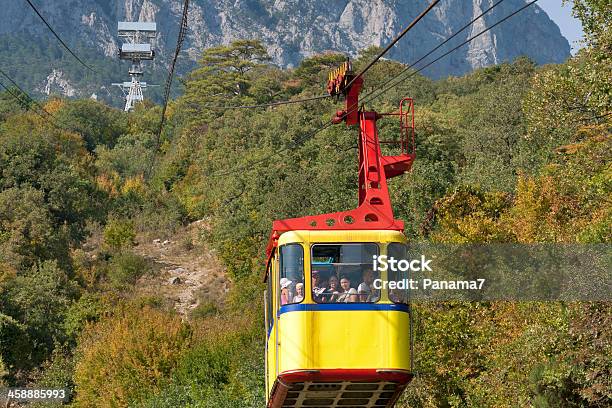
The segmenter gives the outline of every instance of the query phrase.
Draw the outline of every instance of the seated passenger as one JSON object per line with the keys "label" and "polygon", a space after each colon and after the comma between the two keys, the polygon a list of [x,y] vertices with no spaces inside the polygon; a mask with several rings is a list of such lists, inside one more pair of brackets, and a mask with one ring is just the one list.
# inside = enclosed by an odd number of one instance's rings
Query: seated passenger
{"label": "seated passenger", "polygon": [[292,298],[290,291],[290,287],[293,282],[290,280],[286,278],[281,278],[280,282],[281,294],[281,305],[285,305],[289,303]]}
{"label": "seated passenger", "polygon": [[312,291],[313,299],[317,302],[319,303],[323,301],[322,296],[323,292],[325,291],[325,287],[321,287],[320,284],[320,272],[317,270],[315,270],[311,272],[312,280]]}
{"label": "seated passenger", "polygon": [[358,287],[357,291],[359,295],[359,302],[375,302],[379,300],[380,296],[380,291],[373,287],[374,277],[374,271],[370,269],[363,270],[363,281]]}
{"label": "seated passenger", "polygon": [[296,286],[296,295],[293,297],[292,302],[295,303],[300,303],[304,298],[304,284],[302,283],[297,283]]}
{"label": "seated passenger", "polygon": [[329,303],[334,302],[336,302],[340,294],[338,284],[339,283],[338,279],[335,275],[331,275],[329,279],[329,286],[325,293],[324,297],[324,301]]}
{"label": "seated passenger", "polygon": [[350,280],[344,275],[340,280],[341,289],[342,289],[337,298],[337,303],[342,303],[357,302],[357,291],[353,288],[350,287]]}

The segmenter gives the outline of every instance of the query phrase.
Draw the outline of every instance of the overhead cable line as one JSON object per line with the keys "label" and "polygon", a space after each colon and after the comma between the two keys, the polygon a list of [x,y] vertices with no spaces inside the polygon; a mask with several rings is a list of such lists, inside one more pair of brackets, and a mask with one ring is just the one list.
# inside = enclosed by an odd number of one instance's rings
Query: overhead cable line
{"label": "overhead cable line", "polygon": [[0,74],[2,75],[10,81],[14,87],[15,87],[20,91],[22,96],[26,98],[27,102],[34,105],[44,112],[45,114],[49,116],[53,116],[39,103],[35,100],[24,90],[6,73],[1,69],[0,70]]}
{"label": "overhead cable line", "polygon": [[410,69],[428,57],[462,32],[464,31],[472,25],[479,19],[488,13],[496,7],[506,0],[499,0],[493,4],[487,9],[467,23],[461,28],[447,38],[441,43],[429,51],[419,59],[405,67],[400,73],[387,79],[383,84],[379,85],[374,89],[364,96],[364,99],[375,92],[376,92],[376,88],[381,88],[385,86]]}
{"label": "overhead cable line", "polygon": [[82,65],[91,71],[96,72],[97,71],[87,64],[76,55],[66,44],[60,37],[57,33],[46,20],[38,10],[34,4],[29,0],[25,0],[48,28],[52,32],[55,37],[68,52]]}
{"label": "overhead cable line", "polygon": [[[383,51],[382,51],[364,68],[347,84],[347,88],[358,78],[364,74],[379,60],[426,15],[438,4],[440,0],[435,0],[422,12],[400,33],[387,45]],[[333,124],[331,120],[314,131],[309,133],[301,139],[304,141],[313,137],[317,134]],[[258,164],[288,149],[290,147],[286,147],[277,151],[273,154],[260,160],[250,163],[248,167]],[[318,99],[323,99],[323,97],[319,97]],[[286,104],[284,103],[275,103],[278,104]],[[221,175],[226,173],[216,174]]]}
{"label": "overhead cable line", "polygon": [[0,70],[0,74],[2,75],[10,81],[22,94],[26,95],[28,99],[32,100],[32,99],[14,80],[6,73],[1,69]]}
{"label": "overhead cable line", "polygon": [[[46,115],[44,117],[38,110],[31,110],[45,120],[58,130],[74,132],[81,134],[82,131],[67,127],[58,125],[56,121],[58,121],[57,117],[52,114],[48,111],[37,101],[33,98],[24,90],[6,73],[0,68],[0,74],[9,80],[13,85],[16,88],[20,91],[21,95],[28,103],[37,107],[41,111]],[[15,95],[8,89],[4,86],[3,86],[13,97],[19,101],[21,101],[21,99]]]}
{"label": "overhead cable line", "polygon": [[[471,37],[452,49],[417,70],[412,72],[408,77],[404,78],[404,80],[413,76],[422,71],[426,68],[437,62],[446,56],[455,51],[464,45],[474,40],[498,25],[506,21],[520,12],[538,1],[539,0],[533,0],[500,20],[494,24]],[[377,90],[374,90],[365,96],[362,104],[378,98],[398,83],[397,82],[382,90],[377,94],[368,99],[368,96],[372,95]],[[342,115],[341,118],[345,118],[349,114],[358,109],[358,107],[354,107]],[[328,127],[329,123],[316,131],[311,137]],[[467,27],[465,27],[454,34],[441,44],[445,43],[461,31]],[[472,25],[479,16],[471,21],[468,25]],[[403,74],[401,73],[392,78],[397,79]],[[426,57],[435,51],[435,49],[427,53]],[[493,7],[505,0],[501,0],[492,6]],[[422,60],[423,58],[416,62],[410,65],[412,66]],[[298,142],[298,143],[302,143],[306,138],[305,139]],[[406,68],[402,73],[407,71]],[[483,13],[484,15],[488,10]]]}
{"label": "overhead cable line", "polygon": [[[210,176],[216,176],[227,175],[237,171],[243,171],[248,169],[255,165],[266,161],[290,148],[298,145],[313,137],[320,132],[326,129],[332,125],[331,120],[320,127],[291,143],[291,145],[277,151],[265,157],[252,162],[241,168],[219,173],[215,173]],[[461,47],[479,37],[483,34],[517,14],[524,9],[538,1],[534,0],[508,15],[496,23],[468,39],[444,54],[424,66],[413,72],[406,79],[415,75]],[[372,94],[376,92],[376,89],[371,92],[364,97],[363,103],[371,101],[380,97],[387,91],[398,84],[395,83],[384,89],[379,93],[369,98]],[[355,106],[339,117],[341,118],[345,117],[359,108]],[[463,30],[463,29],[454,34],[445,41],[446,42]],[[437,47],[425,55],[430,56],[438,47]],[[473,19],[467,26],[471,25],[477,19]],[[403,74],[401,73],[392,78],[396,79]],[[505,0],[501,0],[493,6],[495,6]],[[417,62],[410,65],[414,66]],[[423,59],[422,57],[419,61]],[[389,82],[388,80],[385,84]]]}
{"label": "overhead cable line", "polygon": [[346,85],[346,89],[351,86],[355,80],[363,75],[381,58],[406,34],[426,15],[438,4],[440,0],[435,0],[422,12],[400,33],[365,67]]}
{"label": "overhead cable line", "polygon": [[[8,93],[19,103],[24,110],[29,111],[28,103],[36,103],[26,94],[15,94],[11,89],[7,87],[0,81],[0,86],[5,89],[7,93]],[[62,130],[57,124],[46,116],[42,115],[39,111],[32,109],[31,111],[57,129]],[[43,109],[44,112],[48,114],[48,112]]]}
{"label": "overhead cable line", "polygon": [[[386,46],[384,50],[380,52],[377,56],[348,83],[347,87],[351,85],[356,78],[360,77],[368,70],[381,58],[408,32],[427,14],[435,7],[440,0],[435,0],[421,13],[399,34]],[[306,102],[319,99],[323,99],[331,97],[331,95],[325,95],[317,97],[309,98],[298,100],[292,100],[269,103],[264,104],[233,106],[203,106],[204,108],[217,109],[241,109],[252,108],[267,107]]]}
{"label": "overhead cable line", "polygon": [[159,127],[156,136],[155,154],[159,148],[160,141],[165,119],[165,115],[167,108],[175,67],[179,56],[186,32],[188,23],[187,17],[188,19],[189,0],[184,0],[181,21],[175,51],[164,89],[164,96],[161,117]]}
{"label": "overhead cable line", "polygon": [[14,93],[11,89],[6,86],[0,81],[0,86],[11,96],[16,100],[23,109],[27,110],[28,108],[27,101],[22,100],[22,98]]}
{"label": "overhead cable line", "polygon": [[234,106],[228,105],[222,106],[203,105],[202,108],[217,109],[244,109],[251,108],[268,107],[300,103],[311,101],[325,99],[333,97],[328,94],[312,97],[300,99],[290,100],[260,104],[250,105],[242,105]]}
{"label": "overhead cable line", "polygon": [[374,96],[368,100],[365,99],[376,91],[370,92],[364,99],[363,103],[373,100],[383,95],[387,91],[398,84],[400,81],[405,80],[415,75],[463,46],[479,37],[520,12],[538,1],[539,0],[533,0],[497,22],[491,26],[481,31],[453,48],[427,64],[412,72],[404,78],[400,78],[408,69],[409,67],[405,69],[395,77],[396,82],[391,84],[387,87],[380,91]]}

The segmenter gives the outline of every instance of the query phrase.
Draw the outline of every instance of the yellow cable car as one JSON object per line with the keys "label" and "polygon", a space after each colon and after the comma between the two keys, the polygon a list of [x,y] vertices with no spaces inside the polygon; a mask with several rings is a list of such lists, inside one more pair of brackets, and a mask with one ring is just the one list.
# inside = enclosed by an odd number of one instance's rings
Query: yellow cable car
{"label": "yellow cable car", "polygon": [[346,96],[346,109],[335,114],[334,123],[344,121],[349,125],[359,125],[359,207],[348,211],[274,221],[267,250],[266,289],[265,295],[266,339],[265,359],[267,408],[305,407],[392,407],[412,377],[411,316],[407,292],[388,290],[379,283],[406,278],[374,270],[373,258],[382,254],[405,260],[407,251],[403,221],[394,219],[386,179],[403,174],[410,169],[415,157],[414,138],[414,107],[412,99],[406,98],[400,102],[399,116],[401,135],[400,139],[401,153],[397,155],[382,155],[375,121],[385,116],[375,112],[357,111],[358,95],[363,79],[353,76],[348,63],[346,68],[328,82],[328,89],[335,89],[333,84],[341,84],[340,92]]}
{"label": "yellow cable car", "polygon": [[[365,287],[374,278],[385,280],[401,279],[382,272],[379,278],[372,271],[372,260],[374,255],[387,255],[402,258],[406,251],[406,240],[402,232],[388,230],[312,231],[287,231],[279,237],[277,247],[268,264],[266,299],[266,386],[269,407],[389,407],[395,402],[411,378],[411,341],[409,308],[403,292],[391,293],[384,289],[368,291]],[[333,290],[320,291],[327,286]],[[350,287],[343,291],[342,285]]]}

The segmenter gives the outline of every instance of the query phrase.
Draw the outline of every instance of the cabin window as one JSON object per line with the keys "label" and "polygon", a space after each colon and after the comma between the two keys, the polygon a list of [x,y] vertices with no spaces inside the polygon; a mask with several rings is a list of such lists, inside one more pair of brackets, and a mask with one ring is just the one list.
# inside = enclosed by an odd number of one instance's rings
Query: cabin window
{"label": "cabin window", "polygon": [[379,254],[378,244],[370,243],[351,243],[349,244],[316,244],[312,246],[311,276],[312,282],[312,296],[316,303],[376,303],[380,298],[380,291],[373,287],[374,280],[378,278],[378,273],[373,270],[373,258]]}
{"label": "cabin window", "polygon": [[[406,244],[396,243],[390,243],[387,248],[387,254],[390,259],[392,257],[397,260],[408,259],[408,253]],[[408,289],[398,289],[389,289],[389,299],[395,303],[408,303],[409,296]],[[396,268],[395,271],[390,268],[388,272],[389,276],[389,281],[399,282],[403,280],[412,278],[409,271],[402,271]]]}
{"label": "cabin window", "polygon": [[304,252],[301,244],[289,244],[280,247],[280,266],[279,283],[280,305],[294,304],[302,302],[304,298]]}

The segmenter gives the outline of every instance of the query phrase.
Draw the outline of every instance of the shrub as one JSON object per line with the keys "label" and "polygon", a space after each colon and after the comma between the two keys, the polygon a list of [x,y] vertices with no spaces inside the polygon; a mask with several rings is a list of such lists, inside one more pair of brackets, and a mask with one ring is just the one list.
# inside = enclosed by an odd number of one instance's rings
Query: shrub
{"label": "shrub", "polygon": [[159,238],[160,231],[163,231],[164,236],[168,236],[176,232],[179,227],[187,221],[185,210],[180,202],[171,193],[157,192],[155,196],[146,200],[143,204],[141,212],[135,216],[136,226],[139,233],[143,233],[150,237],[154,235],[156,239]]}
{"label": "shrub", "polygon": [[193,319],[198,319],[208,317],[215,315],[219,313],[219,309],[214,303],[210,302],[203,302],[199,304],[191,311],[190,316]]}
{"label": "shrub", "polygon": [[182,356],[168,384],[162,389],[149,397],[141,406],[154,408],[185,406],[196,407],[251,408],[264,406],[264,377],[263,344],[261,333],[261,321],[253,315],[259,309],[253,304],[248,304],[241,314],[226,314],[221,317],[210,318],[194,323],[194,332],[193,341],[198,343]]}
{"label": "shrub", "polygon": [[[0,307],[5,315],[0,315],[0,344],[5,353],[6,362],[17,369],[31,368],[41,363],[49,357],[56,344],[62,344],[66,339],[63,324],[68,307],[72,299],[77,298],[78,290],[75,282],[68,279],[65,273],[58,267],[57,262],[47,261],[33,268],[25,274],[16,277],[6,284],[6,291],[0,295]],[[2,334],[6,331],[7,335]]]}
{"label": "shrub", "polygon": [[138,402],[143,397],[159,389],[164,379],[168,377],[175,367],[184,349],[188,347],[191,337],[191,329],[178,316],[148,307],[138,308],[131,305],[126,305],[112,317],[105,319],[85,330],[81,336],[77,350],[79,356],[74,375],[77,393],[75,403],[77,407],[125,407],[131,402]]}
{"label": "shrub", "polygon": [[136,254],[129,252],[121,252],[113,257],[108,266],[108,277],[114,286],[119,287],[129,284],[134,284],[138,278],[148,271],[148,265],[146,259]]}
{"label": "shrub", "polygon": [[174,374],[174,376],[180,384],[194,384],[200,386],[208,386],[217,388],[227,383],[230,369],[231,359],[231,351],[230,346],[232,342],[228,342],[227,344],[214,347],[204,344],[189,350],[181,360]]}
{"label": "shrub", "polygon": [[133,222],[126,220],[111,220],[104,230],[104,242],[111,248],[116,251],[133,246],[136,235]]}
{"label": "shrub", "polygon": [[76,302],[72,303],[68,309],[64,323],[64,329],[67,335],[75,339],[81,332],[87,323],[98,321],[100,317],[106,312],[106,306],[98,294],[90,293],[84,293]]}
{"label": "shrub", "polygon": [[25,331],[26,326],[20,323],[13,318],[0,312],[0,364],[0,371],[3,373],[0,376],[0,384],[2,384],[2,378],[10,374],[8,371],[8,367],[16,364],[20,355],[25,355],[29,350],[31,346],[28,342]]}
{"label": "shrub", "polygon": [[[42,374],[33,387],[46,389],[51,388],[57,389],[61,388],[66,389],[68,401],[70,401],[74,393],[74,384],[73,379],[75,362],[74,357],[67,348],[57,348],[53,353],[52,358],[42,366]],[[32,406],[36,408],[60,408],[63,404],[59,402],[43,402]]]}

